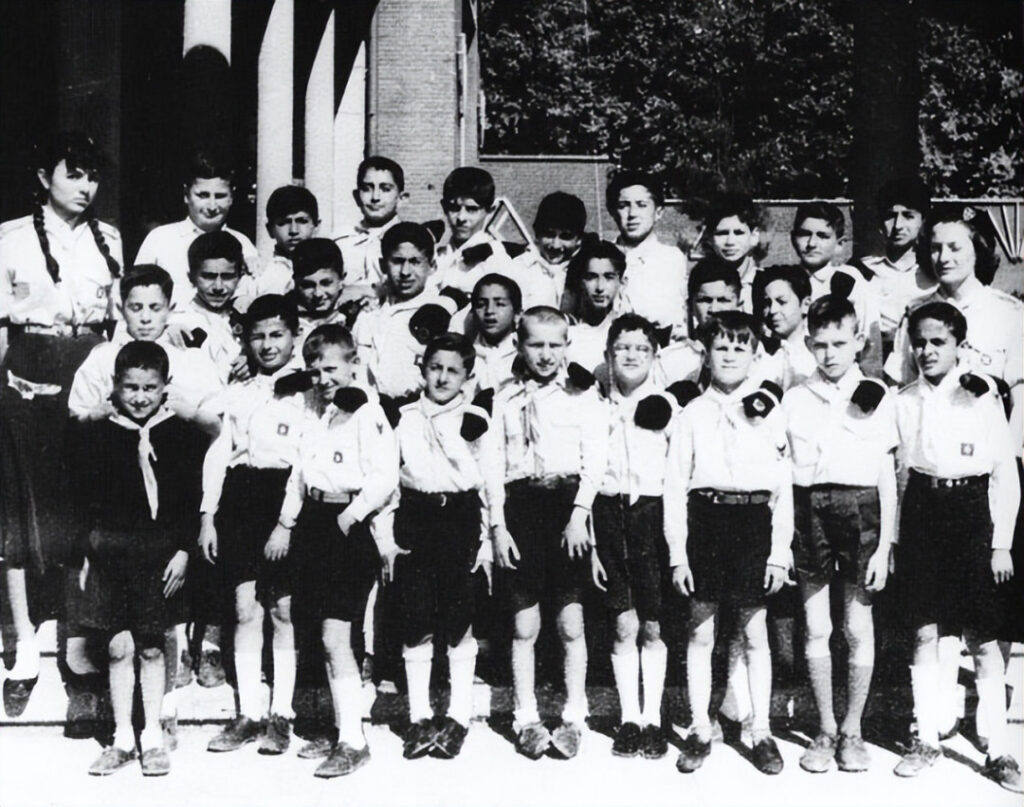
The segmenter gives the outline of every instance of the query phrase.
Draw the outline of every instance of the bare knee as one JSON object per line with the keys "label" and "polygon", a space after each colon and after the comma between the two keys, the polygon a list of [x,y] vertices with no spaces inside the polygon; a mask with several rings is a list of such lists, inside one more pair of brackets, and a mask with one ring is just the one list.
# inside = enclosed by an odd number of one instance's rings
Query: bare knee
{"label": "bare knee", "polygon": [[619,644],[627,644],[635,641],[637,637],[639,629],[639,622],[635,611],[626,611],[616,615],[615,626],[615,642]]}
{"label": "bare knee", "polygon": [[535,642],[539,633],[541,622],[539,608],[535,605],[534,607],[522,610],[515,614],[514,623],[514,639],[518,641],[531,643]]}
{"label": "bare knee", "polygon": [[161,660],[163,659],[163,651],[162,647],[151,645],[140,648],[139,655],[143,662],[151,662]]}
{"label": "bare knee", "polygon": [[272,622],[275,628],[291,626],[291,602],[289,597],[275,602],[270,611]]}
{"label": "bare knee", "polygon": [[640,625],[640,631],[641,641],[645,647],[656,644],[661,641],[661,637],[660,622],[651,620],[644,620]]}
{"label": "bare knee", "polygon": [[707,619],[702,622],[691,624],[689,632],[689,644],[702,649],[709,649],[714,645],[715,630],[714,619]]}
{"label": "bare knee", "polygon": [[118,663],[133,658],[135,648],[134,641],[131,635],[128,631],[122,631],[111,638],[108,644],[108,652],[109,658],[112,663]]}
{"label": "bare knee", "polygon": [[558,616],[557,623],[559,636],[563,643],[572,642],[581,639],[584,635],[584,624],[583,620],[582,607],[574,604],[564,607]]}

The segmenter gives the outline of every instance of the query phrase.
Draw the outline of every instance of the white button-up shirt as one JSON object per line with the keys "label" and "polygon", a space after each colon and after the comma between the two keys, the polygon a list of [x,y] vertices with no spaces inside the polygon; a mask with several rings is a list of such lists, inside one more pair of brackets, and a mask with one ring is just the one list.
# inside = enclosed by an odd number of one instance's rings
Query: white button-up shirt
{"label": "white button-up shirt", "polygon": [[993,393],[977,397],[961,387],[959,377],[964,368],[955,368],[936,386],[921,377],[900,391],[896,399],[897,416],[901,445],[899,453],[901,465],[932,477],[955,478],[989,474],[989,501],[994,530],[992,548],[1008,549],[1012,546],[1015,518],[1021,501],[1012,442],[1001,404]]}
{"label": "white button-up shirt", "polygon": [[858,384],[866,378],[855,365],[837,383],[833,383],[817,372],[800,385],[788,391],[781,403],[787,419],[793,466],[793,484],[800,486],[836,484],[865,487],[877,487],[882,473],[886,470],[888,454],[898,446],[894,396],[887,391],[875,410],[866,415],[850,400]]}
{"label": "white button-up shirt", "polygon": [[[434,275],[436,288],[440,290],[451,287],[470,295],[475,285],[484,275],[492,273],[500,274],[518,282],[515,269],[502,243],[497,239],[485,231],[481,230],[473,235],[463,244],[456,248],[449,244],[438,246],[436,258],[437,269]],[[492,254],[478,263],[467,265],[464,256],[465,250],[485,244],[490,245]]]}
{"label": "white button-up shirt", "polygon": [[358,522],[380,512],[392,499],[399,482],[399,454],[397,440],[379,405],[371,400],[351,414],[345,413],[330,403],[322,416],[305,429],[301,441],[297,463],[291,469],[280,519],[289,525],[297,519],[307,492],[314,488],[328,494],[355,494],[346,509]]}
{"label": "white button-up shirt", "polygon": [[649,378],[629,395],[623,394],[613,382],[604,401],[609,418],[608,457],[606,469],[600,483],[600,494],[609,496],[628,495],[632,504],[641,496],[661,497],[663,493],[669,438],[672,428],[672,420],[661,430],[644,429],[635,423],[636,407],[641,400],[653,395],[664,398],[670,405],[674,417],[680,409],[672,395],[666,395],[658,384]]}
{"label": "white button-up shirt", "polygon": [[552,264],[545,260],[537,250],[530,248],[512,260],[512,276],[519,286],[522,293],[523,310],[540,305],[560,308],[565,288],[569,261],[559,264]]}
{"label": "white button-up shirt", "polygon": [[[47,270],[44,256],[31,215],[0,224],[0,320],[9,319],[12,323],[50,326],[101,322],[117,317],[117,285],[88,225],[84,222],[73,228],[53,212],[49,205],[43,205],[43,222],[51,255],[60,266],[60,283],[55,285]],[[121,240],[117,229],[101,221],[97,226],[118,265],[123,265]]]}
{"label": "white button-up shirt", "polygon": [[[167,353],[169,364],[169,382],[166,388],[169,408],[178,416],[187,420],[195,419],[200,412],[215,417],[221,413],[223,384],[215,364],[200,349],[181,349],[162,337],[156,341]],[[107,407],[113,388],[116,356],[122,347],[133,340],[125,333],[113,341],[97,345],[75,373],[68,400],[69,411],[74,416],[85,419],[94,417]]]}
{"label": "white button-up shirt", "polygon": [[378,285],[386,279],[382,266],[381,240],[385,232],[398,223],[400,219],[396,216],[380,227],[369,227],[362,223],[333,237],[342,254],[345,276],[345,285],[366,287]]}
{"label": "white button-up shirt", "polygon": [[[189,276],[188,250],[194,240],[204,232],[187,216],[184,220],[156,227],[145,238],[135,259],[134,264],[155,264],[165,269],[171,276],[174,283],[172,306],[181,307],[189,303],[195,292]],[[235,237],[242,246],[243,260],[252,278],[259,278],[259,266],[256,248],[244,234],[225,226],[222,230]]]}
{"label": "white button-up shirt", "polygon": [[579,485],[574,504],[590,509],[604,473],[607,460],[608,414],[594,386],[583,392],[570,386],[563,376],[543,385],[532,379],[518,380],[496,395],[491,428],[496,430],[492,456],[488,456],[484,464],[487,475],[487,491],[492,525],[504,525],[505,483],[525,479],[537,479],[552,476],[579,476]]}
{"label": "white button-up shirt", "polygon": [[509,334],[496,345],[489,345],[483,339],[481,335],[477,335],[474,344],[476,359],[474,366],[474,376],[476,380],[476,389],[481,390],[490,388],[497,392],[510,384],[514,381],[512,366],[518,353],[513,332]]}
{"label": "white button-up shirt", "polygon": [[831,279],[837,273],[847,274],[853,281],[853,287],[848,299],[853,304],[857,317],[858,330],[865,336],[867,344],[862,357],[862,364],[877,368],[877,375],[881,369],[881,340],[880,319],[877,296],[877,289],[870,284],[859,270],[849,265],[827,264],[809,275],[812,301],[831,293]]}
{"label": "white button-up shirt", "polygon": [[671,436],[665,484],[665,534],[676,565],[684,559],[688,534],[688,490],[706,488],[734,492],[768,491],[771,495],[772,525],[771,547],[768,564],[788,566],[794,527],[791,468],[784,415],[777,406],[765,417],[747,418],[741,399],[757,390],[756,380],[749,379],[728,395],[712,386],[681,411]]}
{"label": "white button-up shirt", "polygon": [[286,255],[275,252],[270,263],[264,267],[261,273],[255,282],[255,296],[261,296],[267,294],[275,294],[284,295],[291,291],[294,287],[293,264],[291,259]]}
{"label": "white button-up shirt", "polygon": [[204,492],[202,512],[216,513],[227,468],[243,465],[255,468],[284,469],[293,467],[297,460],[301,437],[314,418],[307,410],[303,393],[277,397],[273,388],[277,380],[296,371],[299,367],[293,363],[270,375],[257,375],[243,382],[229,385],[222,395],[220,403],[224,412],[224,423],[220,433],[209,449],[204,466]]}
{"label": "white button-up shirt", "polygon": [[193,299],[179,309],[171,313],[170,324],[189,332],[197,328],[201,329],[208,335],[200,348],[211,360],[217,368],[223,383],[227,383],[233,362],[242,352],[242,331],[240,315],[228,308],[215,312]]}
{"label": "white button-up shirt", "polygon": [[882,334],[890,339],[894,337],[901,319],[908,306],[914,306],[918,300],[935,292],[937,284],[918,263],[915,251],[910,249],[894,263],[883,255],[862,258],[862,263],[875,274],[868,283],[877,298],[880,317],[880,325]]}
{"label": "white button-up shirt", "polygon": [[626,257],[626,268],[623,276],[622,309],[636,313],[650,320],[658,327],[681,326],[686,322],[687,302],[687,264],[685,256],[677,247],[661,243],[653,233],[641,243],[632,247],[619,244]]}
{"label": "white button-up shirt", "polygon": [[705,351],[702,343],[694,339],[688,339],[676,342],[672,342],[658,351],[652,371],[653,376],[658,382],[666,387],[678,381],[687,380],[697,382],[704,364]]}
{"label": "white button-up shirt", "polygon": [[575,362],[590,372],[594,374],[598,367],[604,363],[608,336],[611,324],[618,314],[613,310],[596,326],[582,321],[574,322],[568,328],[569,343],[566,353],[566,362]]}

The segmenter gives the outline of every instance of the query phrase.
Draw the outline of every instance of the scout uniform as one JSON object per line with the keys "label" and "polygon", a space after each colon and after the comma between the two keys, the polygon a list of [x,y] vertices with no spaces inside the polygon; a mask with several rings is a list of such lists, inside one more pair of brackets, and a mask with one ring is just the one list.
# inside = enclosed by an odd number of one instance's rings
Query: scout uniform
{"label": "scout uniform", "polygon": [[481,390],[490,388],[499,391],[514,381],[513,366],[517,353],[514,333],[509,333],[499,344],[492,346],[486,343],[481,335],[477,336],[473,343],[477,358],[474,367],[474,374],[476,378],[476,388]]}
{"label": "scout uniform", "polygon": [[652,375],[661,385],[666,387],[678,381],[687,380],[697,382],[700,377],[704,364],[705,349],[702,343],[695,339],[684,340],[671,342],[657,352],[652,370]]}
{"label": "scout uniform", "polygon": [[398,223],[400,219],[396,216],[380,227],[368,227],[361,223],[333,238],[342,252],[346,287],[350,286],[363,287],[378,286],[386,280],[382,267],[381,240],[385,232]]}
{"label": "scout uniform", "polygon": [[836,573],[845,580],[864,586],[867,563],[878,545],[880,516],[877,484],[886,455],[898,445],[893,397],[886,393],[871,414],[863,414],[850,400],[865,375],[855,365],[835,384],[826,379],[818,372],[788,392],[781,403],[787,419],[792,456],[796,535],[794,550],[796,569],[801,576],[820,583],[829,583]]}
{"label": "scout uniform", "polygon": [[757,380],[749,379],[728,395],[711,386],[682,411],[671,439],[665,485],[665,535],[673,565],[688,564],[692,570],[696,600],[709,603],[728,602],[747,607],[764,604],[764,569],[768,564],[788,568],[793,530],[793,506],[790,465],[784,416],[777,406],[763,416],[747,414],[742,400],[757,390]]}
{"label": "scout uniform", "polygon": [[623,276],[622,309],[644,316],[660,329],[684,325],[687,307],[687,262],[682,252],[676,247],[661,243],[652,233],[640,245],[628,246],[616,242],[626,257],[626,268]]}
{"label": "scout uniform", "polygon": [[740,310],[753,315],[753,288],[755,277],[760,270],[760,266],[752,256],[748,255],[743,260],[737,268],[737,273],[739,277],[741,286],[740,293]]}
{"label": "scout uniform", "polygon": [[232,305],[220,311],[211,310],[201,303],[196,297],[171,313],[170,323],[189,334],[196,329],[200,329],[206,334],[198,348],[207,355],[217,368],[222,383],[226,384],[230,378],[233,362],[242,352],[243,325],[241,313]]}
{"label": "scout uniform", "polygon": [[[205,232],[195,225],[187,216],[184,220],[156,227],[146,236],[135,258],[134,264],[154,264],[162,267],[170,274],[174,284],[172,307],[181,308],[188,304],[195,291],[189,276],[188,250],[194,240]],[[251,280],[239,286],[239,297],[252,297],[259,272],[257,249],[246,236],[235,230],[225,226],[223,230],[236,238],[241,243],[245,266],[243,281],[247,272]]]}
{"label": "scout uniform", "polygon": [[863,257],[860,262],[873,273],[868,286],[873,291],[878,304],[882,337],[889,350],[892,346],[902,317],[907,308],[914,306],[923,298],[933,294],[937,288],[937,284],[919,263],[914,249],[908,249],[895,263],[884,256]]}
{"label": "scout uniform", "polygon": [[828,264],[808,274],[811,287],[811,302],[832,293],[833,277],[838,274],[847,276],[852,285],[848,298],[853,305],[857,316],[857,330],[865,336],[866,346],[859,363],[870,375],[880,377],[882,356],[879,307],[877,297],[877,291],[857,268],[847,265]]}
{"label": "scout uniform", "polygon": [[[470,296],[478,280],[487,274],[496,273],[517,280],[513,265],[501,241],[482,229],[457,248],[449,244],[438,246],[436,257],[437,269],[434,276],[437,289],[454,288]],[[489,254],[479,260],[474,260],[466,254],[468,250],[472,257],[474,248],[485,248],[490,250]]]}
{"label": "scout uniform", "polygon": [[[88,222],[72,228],[44,204],[39,214],[12,220],[0,226],[0,321],[6,321],[9,345],[0,375],[0,526],[0,554],[13,569],[31,566],[39,573],[68,558],[74,532],[69,517],[69,480],[62,462],[68,397],[74,373],[101,338],[114,314],[117,288],[106,259]],[[120,265],[122,261],[120,237],[117,230],[103,222],[94,223],[113,259]],[[41,227],[60,272],[56,283],[48,271],[36,226]]]}
{"label": "scout uniform", "polygon": [[271,262],[262,271],[256,279],[255,288],[255,296],[261,296],[267,294],[287,295],[294,287],[293,265],[290,255],[281,251],[279,246],[275,245]]}
{"label": "scout uniform", "polygon": [[[224,386],[217,368],[209,357],[198,349],[184,349],[171,344],[163,334],[157,341],[168,355],[170,369],[167,387],[167,406],[178,416],[185,420],[194,420],[198,417],[217,418],[221,411],[219,398]],[[110,406],[109,399],[113,389],[113,378],[117,352],[132,339],[125,332],[110,342],[97,345],[75,373],[68,400],[69,410],[72,416],[82,419],[92,419]]]}
{"label": "scout uniform", "polygon": [[583,321],[575,321],[568,327],[569,345],[566,351],[566,361],[577,363],[589,372],[594,373],[600,364],[604,364],[609,330],[617,315],[613,308],[598,325],[592,325]]}

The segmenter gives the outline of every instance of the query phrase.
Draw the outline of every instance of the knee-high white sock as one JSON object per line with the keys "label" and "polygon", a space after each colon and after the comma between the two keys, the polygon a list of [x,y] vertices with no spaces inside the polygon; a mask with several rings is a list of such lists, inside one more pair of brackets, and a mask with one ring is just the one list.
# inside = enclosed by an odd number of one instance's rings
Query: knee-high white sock
{"label": "knee-high white sock", "polygon": [[772,659],[769,647],[766,643],[754,649],[746,650],[749,686],[748,692],[751,704],[751,729],[754,743],[770,735],[770,714],[772,683]]}
{"label": "knee-high white sock", "polygon": [[663,642],[659,641],[641,649],[640,658],[644,695],[642,718],[644,725],[661,725],[661,710],[667,661],[667,648]]}
{"label": "knee-high white sock", "polygon": [[620,703],[622,723],[633,723],[639,725],[642,720],[639,689],[640,679],[640,673],[639,666],[640,660],[638,651],[634,648],[625,653],[611,655],[611,661]]}
{"label": "knee-high white sock", "polygon": [[740,632],[736,631],[729,644],[728,657],[728,672],[725,695],[720,710],[724,716],[734,721],[741,722],[749,718],[752,712],[752,705],[750,699],[750,688],[748,667],[743,645],[743,639]]}
{"label": "knee-high white sock", "polygon": [[951,729],[957,719],[963,715],[963,702],[958,677],[961,664],[961,655],[962,643],[959,636],[941,636],[938,641],[938,654],[937,687],[935,707],[936,711],[935,717],[937,728],[941,733]]}
{"label": "knee-high white sock", "polygon": [[939,674],[940,668],[935,664],[916,664],[910,666],[914,713],[917,724],[918,737],[922,743],[936,748],[939,744],[938,713]]}
{"label": "knee-high white sock", "polygon": [[366,743],[362,725],[362,682],[358,673],[354,675],[344,675],[337,680],[336,685],[339,701],[337,708],[339,715],[339,740],[357,749],[364,747]]}
{"label": "knee-high white sock", "polygon": [[428,641],[420,645],[403,648],[403,657],[406,674],[410,715],[410,722],[415,723],[432,717],[429,688],[432,664],[433,648],[432,642]]}
{"label": "knee-high white sock", "polygon": [[564,671],[566,691],[566,700],[562,714],[563,722],[582,724],[588,713],[585,688],[587,667],[587,649],[585,640],[582,636],[577,639],[564,644],[565,655],[564,662]]}
{"label": "knee-high white sock", "polygon": [[261,692],[261,654],[252,652],[240,652],[236,651],[234,655],[235,659],[236,673],[240,715],[256,721],[261,720],[263,715]]}
{"label": "knee-high white sock", "polygon": [[979,717],[983,716],[986,733],[988,740],[988,755],[994,759],[1009,753],[1009,745],[1007,739],[1007,725],[1005,699],[1005,681],[1003,675],[986,678],[979,678],[975,681],[978,695],[978,713]]}
{"label": "knee-high white sock", "polygon": [[364,640],[364,652],[369,655],[374,655],[375,631],[374,619],[379,586],[375,582],[369,595],[364,615],[362,628]]}
{"label": "knee-high white sock", "polygon": [[449,671],[451,690],[448,714],[451,718],[468,727],[473,711],[473,684],[478,646],[475,638],[464,639],[458,646],[448,648]]}
{"label": "knee-high white sock", "polygon": [[272,698],[270,712],[290,719],[294,717],[293,700],[296,677],[296,654],[294,648],[275,648],[273,650],[274,673]]}
{"label": "knee-high white sock", "polygon": [[513,639],[511,659],[515,700],[514,719],[519,727],[540,721],[534,684],[535,678],[535,657],[533,640]]}

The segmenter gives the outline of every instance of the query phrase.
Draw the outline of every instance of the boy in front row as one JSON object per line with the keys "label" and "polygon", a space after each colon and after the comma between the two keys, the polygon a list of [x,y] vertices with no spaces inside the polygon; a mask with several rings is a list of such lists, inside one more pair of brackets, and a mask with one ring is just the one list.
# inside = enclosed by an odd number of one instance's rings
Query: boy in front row
{"label": "boy in front row", "polygon": [[896,402],[899,431],[902,498],[900,533],[896,569],[902,614],[916,635],[910,672],[918,736],[894,770],[898,776],[913,777],[932,766],[940,755],[940,637],[964,635],[975,664],[979,716],[983,716],[988,736],[987,759],[982,773],[1010,791],[1021,792],[1021,772],[1007,736],[1003,662],[996,639],[1001,612],[996,588],[1015,573],[1010,555],[1015,519],[1020,501],[1010,429],[989,378],[965,372],[957,365],[958,349],[968,336],[965,316],[950,303],[933,302],[921,306],[910,313],[908,331],[920,377],[899,392]]}
{"label": "boy in front row", "polygon": [[108,776],[139,758],[132,720],[136,678],[135,658],[138,654],[144,723],[139,743],[143,776],[157,776],[169,773],[170,763],[159,721],[165,686],[164,632],[181,619],[182,603],[179,594],[185,579],[189,553],[198,533],[203,459],[210,439],[196,426],[178,418],[163,403],[170,365],[165,350],[153,342],[135,341],[124,346],[115,357],[113,411],[107,418],[76,425],[71,436],[70,456],[86,521],[83,533],[88,537],[81,580],[85,596],[79,624],[108,636],[110,693],[115,725],[114,741],[89,768],[90,775]]}
{"label": "boy in front row", "polygon": [[[799,760],[803,769],[816,774],[827,771],[835,758],[841,771],[867,771],[870,760],[861,735],[861,720],[871,681],[875,655],[872,596],[885,586],[895,528],[897,493],[893,454],[898,443],[894,400],[882,383],[865,377],[855,361],[865,342],[853,304],[847,298],[827,295],[813,302],[807,315],[808,345],[819,367],[814,375],[787,393],[782,405],[787,418],[793,469],[795,525],[794,557],[806,618],[806,654],[811,685],[819,714],[820,732]],[[846,715],[840,727],[833,711],[830,591],[832,583],[842,585],[844,629],[849,649]]]}
{"label": "boy in front row", "polygon": [[[402,407],[396,430],[401,458],[399,502],[394,521],[395,580],[402,619],[403,655],[409,694],[410,728],[404,743],[404,756],[410,760],[430,754],[447,760],[459,755],[472,717],[472,702],[477,643],[472,633],[474,574],[482,568],[490,578],[491,547],[486,530],[480,529],[484,475],[481,459],[486,441],[494,439],[494,431],[488,427],[491,394],[486,409],[474,405],[464,394],[476,357],[472,342],[463,335],[447,333],[429,342],[423,356],[424,391],[419,399]],[[435,635],[441,635],[447,648],[451,693],[447,714],[434,721],[429,692]]]}
{"label": "boy in front row", "polygon": [[330,323],[314,329],[302,347],[307,368],[318,373],[315,422],[307,423],[287,485],[279,519],[269,540],[289,547],[296,579],[304,582],[295,592],[295,612],[321,626],[328,678],[339,736],[328,756],[315,771],[317,777],[330,778],[350,774],[370,761],[370,753],[362,728],[362,681],[351,641],[353,624],[360,626],[382,557],[394,558],[395,550],[384,545],[379,552],[370,528],[398,486],[399,457],[395,437],[379,404],[353,383],[357,352],[349,330]]}
{"label": "boy in front row", "polygon": [[[610,415],[608,462],[594,506],[593,522],[595,545],[592,561],[595,584],[605,592],[605,603],[614,623],[614,641],[611,660],[621,707],[621,721],[611,752],[620,757],[642,756],[649,759],[662,758],[669,750],[660,715],[667,662],[667,648],[661,637],[661,620],[664,607],[662,592],[668,566],[675,575],[680,569],[680,552],[668,552],[663,542],[663,492],[670,433],[678,405],[650,376],[658,341],[653,323],[635,314],[624,314],[613,321],[608,334],[606,352],[610,378],[605,403]],[[643,710],[640,704],[641,678],[644,692]]]}
{"label": "boy in front row", "polygon": [[[524,313],[518,325],[518,347],[526,371],[496,397],[494,454],[486,459],[488,499],[494,554],[514,610],[512,661],[517,749],[528,758],[539,759],[549,749],[565,759],[577,754],[587,710],[585,686],[587,653],[583,629],[582,591],[588,580],[587,554],[593,544],[587,523],[606,462],[607,419],[592,383],[586,389],[569,379],[564,362],[569,328],[564,314],[550,307],[533,307]],[[551,733],[540,719],[534,685],[535,663],[534,648],[541,625],[540,601],[550,600],[555,609],[559,635],[564,649],[566,700],[561,724]]]}
{"label": "boy in front row", "polygon": [[665,485],[665,536],[679,564],[673,578],[680,593],[691,597],[687,667],[688,689],[694,724],[677,760],[677,769],[686,774],[697,770],[711,751],[712,658],[717,612],[722,604],[735,606],[743,639],[742,652],[748,671],[752,721],[753,763],[764,774],[779,774],[784,764],[769,730],[772,671],[766,620],[766,597],[780,591],[786,577],[793,531],[791,472],[784,417],[769,394],[750,375],[757,343],[755,320],[743,311],[725,311],[712,315],[701,331],[711,386],[683,410],[671,439]]}

